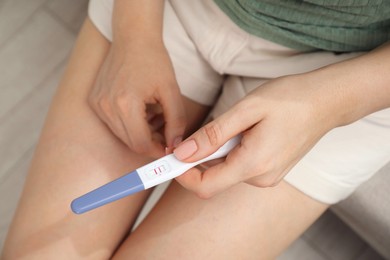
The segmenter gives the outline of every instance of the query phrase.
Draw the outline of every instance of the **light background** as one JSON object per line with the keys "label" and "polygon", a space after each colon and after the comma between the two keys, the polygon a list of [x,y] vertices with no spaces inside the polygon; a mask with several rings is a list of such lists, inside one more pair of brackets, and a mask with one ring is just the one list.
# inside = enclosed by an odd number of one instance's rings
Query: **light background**
{"label": "light background", "polygon": [[[88,0],[0,0],[0,252],[4,241],[5,236],[19,197],[27,170],[52,96],[60,78],[79,29],[86,15]],[[383,259],[331,212],[327,212],[282,255],[279,260],[299,259],[322,260],[366,260]]]}

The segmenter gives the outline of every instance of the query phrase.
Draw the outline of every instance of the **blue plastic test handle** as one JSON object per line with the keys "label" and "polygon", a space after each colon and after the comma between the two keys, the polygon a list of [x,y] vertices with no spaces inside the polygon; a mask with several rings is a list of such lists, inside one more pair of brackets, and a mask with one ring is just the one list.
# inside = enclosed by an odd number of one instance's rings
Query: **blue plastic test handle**
{"label": "blue plastic test handle", "polygon": [[71,206],[72,211],[77,214],[80,214],[117,200],[129,195],[136,193],[145,189],[143,184],[139,176],[137,171],[134,171],[128,174],[127,174],[88,193],[72,201]]}

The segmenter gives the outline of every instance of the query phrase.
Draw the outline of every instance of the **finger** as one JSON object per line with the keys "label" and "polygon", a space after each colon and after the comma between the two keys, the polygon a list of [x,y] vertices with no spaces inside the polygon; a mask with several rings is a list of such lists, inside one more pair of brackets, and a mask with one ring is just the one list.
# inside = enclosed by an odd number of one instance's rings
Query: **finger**
{"label": "finger", "polygon": [[251,127],[254,124],[258,122],[258,110],[256,114],[252,112],[255,106],[250,105],[251,101],[246,103],[238,104],[222,115],[209,123],[197,131],[184,142],[179,145],[174,151],[176,157],[180,160],[191,162],[199,160],[213,153],[231,138]]}
{"label": "finger", "polygon": [[[216,194],[221,192],[229,188],[242,181],[243,181],[242,166],[237,159],[229,160],[229,157],[227,160],[212,167],[201,173],[198,169],[194,168],[188,171],[184,174],[176,178],[179,183],[184,187],[189,190],[194,192],[201,198],[206,199],[210,198]],[[236,156],[235,148],[229,156]]]}
{"label": "finger", "polygon": [[290,171],[299,161],[298,157],[288,165],[285,169],[281,169],[277,171],[271,171],[267,173],[263,174],[259,173],[255,173],[256,177],[251,178],[245,181],[245,183],[258,187],[273,187],[279,184]]}
{"label": "finger", "polygon": [[281,177],[276,174],[272,172],[273,173],[269,173],[254,177],[244,181],[246,183],[250,185],[263,188],[272,187],[276,186],[282,179]]}
{"label": "finger", "polygon": [[153,142],[155,142],[159,144],[163,143],[164,141],[164,137],[161,133],[157,132],[153,132],[152,134],[152,138]]}
{"label": "finger", "polygon": [[203,164],[199,164],[204,168],[207,169],[216,165],[224,162],[225,160],[225,158],[219,158],[217,159],[216,159],[202,163]]}
{"label": "finger", "polygon": [[163,110],[165,122],[165,129],[166,145],[169,147],[175,147],[182,141],[183,137],[186,127],[187,123],[186,112],[182,101],[182,97],[179,91],[178,87],[174,88],[170,88],[164,95],[161,95],[160,100]]}
{"label": "finger", "polygon": [[154,116],[151,120],[150,118],[149,122],[150,130],[153,132],[160,130],[164,125],[165,124],[164,117],[162,114]]}
{"label": "finger", "polygon": [[124,144],[128,146],[131,144],[128,136],[124,125],[120,118],[118,117],[114,117],[116,118],[111,118],[107,119],[109,120],[108,124],[107,124],[110,129]]}
{"label": "finger", "polygon": [[200,197],[204,197],[205,198],[207,197],[205,193],[209,193],[210,194],[206,187],[209,184],[205,183],[205,177],[209,172],[207,171],[211,168],[205,167],[207,168],[203,168],[202,165],[198,165],[198,166],[191,169],[176,178],[177,181],[186,189],[195,193]]}
{"label": "finger", "polygon": [[162,145],[156,142],[153,142],[153,138],[146,119],[145,104],[141,101],[137,101],[133,100],[133,102],[129,102],[119,103],[121,105],[117,107],[121,120],[125,128],[130,144],[130,148],[136,152],[142,154],[148,155],[154,157],[159,157],[164,155],[164,151]]}
{"label": "finger", "polygon": [[116,114],[112,112],[112,108],[108,101],[103,99],[102,98],[99,102],[91,104],[95,112],[102,121],[115,136],[124,143],[124,144],[129,145],[129,140],[124,127],[120,119]]}
{"label": "finger", "polygon": [[192,168],[181,175],[175,178],[176,180],[177,181],[186,189],[193,192],[196,192],[197,188],[200,186],[202,175],[203,174],[201,170],[197,168]]}
{"label": "finger", "polygon": [[161,105],[159,104],[146,104],[146,117],[147,121],[149,121],[153,118],[158,115],[162,115],[163,111]]}

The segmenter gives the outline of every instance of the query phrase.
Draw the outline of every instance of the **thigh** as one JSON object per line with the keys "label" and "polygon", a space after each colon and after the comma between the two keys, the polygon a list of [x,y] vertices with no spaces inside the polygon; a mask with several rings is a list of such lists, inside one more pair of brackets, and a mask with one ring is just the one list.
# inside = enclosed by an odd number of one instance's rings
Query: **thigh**
{"label": "thigh", "polygon": [[[54,98],[32,162],[19,205],[8,235],[4,250],[4,259],[100,259],[109,257],[128,232],[148,195],[148,192],[142,192],[82,215],[75,215],[70,210],[70,202],[75,198],[140,166],[149,160],[132,152],[110,132],[89,107],[87,103],[87,96],[102,63],[110,46],[109,42],[99,33],[88,18],[82,29],[69,62],[67,69]],[[207,112],[207,108],[185,99],[186,108],[188,112],[189,128],[194,128]]]}
{"label": "thigh", "polygon": [[279,254],[321,215],[328,206],[308,197],[285,182],[281,182],[278,186],[271,188],[259,188],[245,184],[240,184],[209,200],[202,200],[184,189],[176,183],[172,184],[156,206],[144,221],[119,249],[113,259],[273,259]]}

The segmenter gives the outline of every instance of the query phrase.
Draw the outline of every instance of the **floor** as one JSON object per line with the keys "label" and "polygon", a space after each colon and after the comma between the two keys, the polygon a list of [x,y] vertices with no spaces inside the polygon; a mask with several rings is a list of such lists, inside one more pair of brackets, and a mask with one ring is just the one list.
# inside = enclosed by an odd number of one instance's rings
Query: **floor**
{"label": "floor", "polygon": [[[86,15],[88,0],[0,0],[0,150],[0,252],[4,241],[6,232],[16,206],[24,180],[50,101],[65,65],[80,26]],[[330,211],[325,214],[307,231],[282,255],[277,259],[282,260],[296,259],[327,260],[368,260],[383,259]]]}

